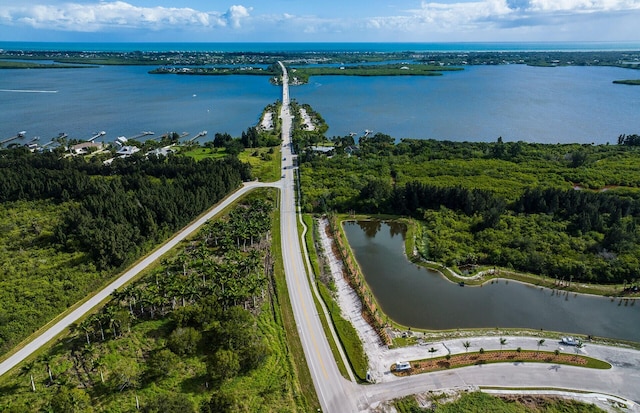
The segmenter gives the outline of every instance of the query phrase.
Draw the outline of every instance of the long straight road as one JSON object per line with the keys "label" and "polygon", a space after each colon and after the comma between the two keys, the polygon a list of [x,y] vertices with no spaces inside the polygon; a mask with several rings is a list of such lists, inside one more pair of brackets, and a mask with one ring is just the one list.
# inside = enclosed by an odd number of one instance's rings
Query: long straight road
{"label": "long straight road", "polygon": [[308,275],[304,265],[297,229],[297,214],[295,198],[295,171],[292,156],[291,128],[292,120],[289,105],[288,77],[286,69],[283,64],[279,62],[283,72],[283,85],[281,117],[282,121],[282,163],[284,174],[281,197],[281,225],[283,258],[286,280],[296,323],[308,365],[323,412],[357,412],[358,386],[344,379],[340,373],[323,330],[319,315],[318,316],[309,285]]}
{"label": "long straight road", "polygon": [[53,325],[14,354],[0,364],[0,376],[9,371],[75,322],[104,300],[114,291],[124,285],[180,242],[197,230],[207,221],[218,214],[245,193],[258,187],[272,187],[278,185],[272,184],[255,182],[245,183],[243,187],[229,196],[212,209],[185,228],[175,236],[150,254],[102,290]]}

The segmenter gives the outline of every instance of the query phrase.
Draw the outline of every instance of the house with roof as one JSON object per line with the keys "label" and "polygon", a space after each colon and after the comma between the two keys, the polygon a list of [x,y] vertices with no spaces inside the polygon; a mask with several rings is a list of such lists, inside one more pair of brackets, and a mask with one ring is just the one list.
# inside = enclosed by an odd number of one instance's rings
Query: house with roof
{"label": "house with roof", "polygon": [[139,152],[141,150],[137,147],[133,146],[122,146],[116,153],[116,155],[123,157],[131,156],[135,153]]}
{"label": "house with roof", "polygon": [[169,146],[165,146],[167,147],[158,148],[147,152],[147,156],[150,155],[154,155],[158,157],[161,156],[167,157],[171,154],[176,153],[174,152],[176,151]]}
{"label": "house with roof", "polygon": [[70,151],[73,155],[84,155],[88,154],[94,150],[101,150],[104,148],[104,144],[100,142],[83,142],[78,144],[71,146]]}

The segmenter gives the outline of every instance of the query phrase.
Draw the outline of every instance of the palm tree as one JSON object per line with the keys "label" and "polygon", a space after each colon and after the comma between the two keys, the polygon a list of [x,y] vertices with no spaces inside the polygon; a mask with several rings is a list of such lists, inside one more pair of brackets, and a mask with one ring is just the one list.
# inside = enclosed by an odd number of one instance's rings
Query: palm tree
{"label": "palm tree", "polygon": [[540,351],[540,347],[544,345],[545,339],[540,339],[537,344],[538,348],[538,352]]}
{"label": "palm tree", "polygon": [[31,362],[27,362],[21,367],[21,371],[20,374],[23,375],[29,375],[30,379],[30,386],[33,392],[37,391],[36,390],[34,379],[32,372],[34,367],[34,364],[32,360]]}
{"label": "palm tree", "polygon": [[87,362],[88,361],[90,365],[93,365],[94,361],[93,359],[96,353],[96,347],[92,344],[85,344],[82,349],[83,362]]}
{"label": "palm tree", "polygon": [[87,344],[90,345],[91,343],[89,336],[89,331],[92,329],[91,324],[93,320],[89,317],[90,318],[86,318],[79,324],[79,328],[84,331],[86,339]]}
{"label": "palm tree", "polygon": [[95,366],[98,370],[100,377],[102,383],[104,383],[103,367],[105,366],[105,362],[101,359],[100,358],[96,360],[94,364]]}
{"label": "palm tree", "polygon": [[470,341],[466,341],[462,343],[464,348],[465,348],[465,352],[468,352],[468,350],[471,345]]}
{"label": "palm tree", "polygon": [[106,340],[105,339],[103,326],[100,312],[95,314],[91,315],[89,319],[92,322],[97,322],[99,326],[100,330],[101,336],[102,341]]}
{"label": "palm tree", "polygon": [[507,339],[505,338],[501,338],[499,339],[500,343],[500,350],[502,350],[503,346],[507,343]]}
{"label": "palm tree", "polygon": [[576,360],[578,357],[578,355],[580,351],[584,346],[585,345],[581,342],[578,342],[575,347]]}
{"label": "palm tree", "polygon": [[51,354],[47,353],[44,353],[39,356],[38,361],[44,363],[50,380],[50,384],[54,383],[53,382],[52,376],[52,372],[50,367],[50,363],[52,359],[53,358]]}

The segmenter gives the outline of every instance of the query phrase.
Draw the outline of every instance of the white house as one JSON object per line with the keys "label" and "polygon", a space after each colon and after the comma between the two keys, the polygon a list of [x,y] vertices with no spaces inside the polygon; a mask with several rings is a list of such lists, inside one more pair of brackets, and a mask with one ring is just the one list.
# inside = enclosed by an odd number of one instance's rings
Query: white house
{"label": "white house", "polygon": [[135,153],[140,151],[140,149],[134,146],[123,146],[116,152],[116,156],[117,155],[124,157],[132,155]]}

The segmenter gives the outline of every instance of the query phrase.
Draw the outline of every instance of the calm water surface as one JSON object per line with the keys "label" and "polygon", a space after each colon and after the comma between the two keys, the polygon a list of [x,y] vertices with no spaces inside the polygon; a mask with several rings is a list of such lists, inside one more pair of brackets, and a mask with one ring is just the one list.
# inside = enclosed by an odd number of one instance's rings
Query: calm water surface
{"label": "calm water surface", "polygon": [[640,87],[626,87],[612,84],[613,80],[636,78],[640,75],[637,70],[606,67],[532,67],[521,65],[503,65],[499,66],[471,66],[460,72],[452,72],[436,77],[375,77],[319,76],[311,78],[309,84],[291,89],[292,97],[309,104],[322,115],[329,125],[328,136],[341,136],[353,132],[360,133],[366,129],[386,133],[397,138],[429,138],[460,141],[494,141],[501,135],[504,140],[549,143],[615,143],[619,134],[637,133],[640,128]]}
{"label": "calm water surface", "polygon": [[389,317],[402,324],[418,328],[433,329],[478,328],[506,327],[540,329],[623,339],[640,342],[640,302],[627,302],[600,297],[559,293],[546,289],[503,280],[480,287],[461,287],[436,273],[417,266],[408,261],[403,253],[404,232],[402,226],[378,222],[347,222],[344,226],[349,242],[364,273],[366,280],[384,311]]}
{"label": "calm water surface", "polygon": [[[203,130],[208,130],[210,140],[215,132],[228,132],[238,137],[243,130],[258,123],[262,110],[267,104],[275,102],[281,95],[281,89],[269,84],[267,77],[251,76],[200,76],[148,75],[149,67],[105,67],[89,69],[3,70],[0,81],[0,104],[0,139],[15,135],[16,131],[26,130],[29,136],[40,136],[44,139],[53,137],[63,131],[75,138],[89,138],[94,132],[104,130],[108,133],[104,140],[112,141],[118,136],[133,136],[142,131],[152,130],[158,135],[168,131],[189,132],[192,136]],[[34,93],[12,92],[7,90],[49,91],[54,93]]]}
{"label": "calm water surface", "polygon": [[[466,67],[464,71],[448,73],[437,77],[355,77],[339,76],[313,77],[308,85],[291,88],[291,96],[303,103],[308,103],[324,117],[330,126],[328,136],[344,135],[369,129],[396,137],[431,138],[453,140],[495,141],[499,135],[504,139],[547,143],[568,142],[597,143],[616,142],[617,135],[640,132],[640,87],[611,84],[612,80],[637,78],[639,72],[630,69],[591,67],[566,67],[548,68],[507,65]],[[148,75],[149,67],[105,67],[91,69],[3,70],[0,82],[0,139],[15,135],[17,131],[26,130],[28,137],[41,136],[43,140],[64,132],[75,138],[89,138],[96,131],[106,130],[105,140],[110,141],[121,135],[129,137],[147,129],[159,134],[169,131],[196,133],[202,130],[208,130],[210,140],[215,132],[228,132],[235,136],[257,123],[264,106],[281,98],[280,88],[269,84],[266,76],[200,76]],[[24,93],[11,90],[47,91],[56,93]]]}

